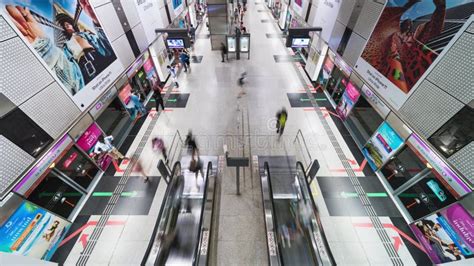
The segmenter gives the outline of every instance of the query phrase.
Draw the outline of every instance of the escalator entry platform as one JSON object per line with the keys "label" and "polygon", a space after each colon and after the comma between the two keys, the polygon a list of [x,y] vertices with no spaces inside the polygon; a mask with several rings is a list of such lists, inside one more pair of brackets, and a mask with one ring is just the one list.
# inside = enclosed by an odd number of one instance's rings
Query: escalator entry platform
{"label": "escalator entry platform", "polygon": [[303,166],[294,156],[258,156],[259,172],[261,178],[264,215],[267,234],[268,253],[270,265],[336,265],[331,253],[322,228],[318,211],[312,196]]}
{"label": "escalator entry platform", "polygon": [[201,156],[202,170],[197,174],[188,170],[191,162],[191,156],[184,156],[181,160],[173,166],[171,180],[166,192],[164,203],[162,205],[151,241],[144,258],[142,265],[206,265],[210,237],[215,185],[217,170],[218,156]]}

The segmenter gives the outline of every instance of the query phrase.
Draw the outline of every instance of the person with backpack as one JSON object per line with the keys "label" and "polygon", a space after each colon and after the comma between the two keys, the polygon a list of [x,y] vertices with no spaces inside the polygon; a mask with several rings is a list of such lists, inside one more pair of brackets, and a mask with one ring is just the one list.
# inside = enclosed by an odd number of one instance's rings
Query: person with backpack
{"label": "person with backpack", "polygon": [[286,123],[288,118],[288,114],[285,108],[282,108],[282,110],[278,112],[276,116],[277,120],[277,132],[279,135],[279,140],[282,134],[283,134]]}
{"label": "person with backpack", "polygon": [[188,72],[187,71],[190,66],[190,58],[188,54],[183,50],[180,54],[179,57],[180,62],[183,66],[184,68],[184,72]]}

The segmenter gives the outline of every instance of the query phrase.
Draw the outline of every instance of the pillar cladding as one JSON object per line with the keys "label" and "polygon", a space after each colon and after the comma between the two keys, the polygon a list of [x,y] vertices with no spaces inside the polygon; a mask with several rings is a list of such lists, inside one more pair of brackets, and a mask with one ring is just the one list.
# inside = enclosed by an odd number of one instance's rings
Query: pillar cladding
{"label": "pillar cladding", "polygon": [[218,50],[220,47],[220,43],[223,42],[225,43],[225,37],[229,32],[229,24],[228,26],[229,19],[228,12],[231,12],[230,5],[229,6],[227,0],[208,0],[207,8],[208,16],[208,22],[209,30],[210,34],[211,46],[213,50]]}

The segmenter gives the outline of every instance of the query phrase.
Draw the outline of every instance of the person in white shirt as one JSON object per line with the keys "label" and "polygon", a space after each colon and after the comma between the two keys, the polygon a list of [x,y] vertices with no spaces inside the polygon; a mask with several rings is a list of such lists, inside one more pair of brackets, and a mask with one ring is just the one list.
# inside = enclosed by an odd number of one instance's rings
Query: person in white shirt
{"label": "person in white shirt", "polygon": [[113,140],[113,135],[112,137],[111,135],[104,138],[103,136],[99,136],[98,142],[95,144],[94,151],[95,154],[107,153],[113,160],[123,159],[127,159],[117,148],[113,146],[112,142]]}
{"label": "person in white shirt", "polygon": [[177,88],[179,88],[179,85],[177,79],[177,75],[175,67],[173,66],[168,65],[167,68],[170,75]]}

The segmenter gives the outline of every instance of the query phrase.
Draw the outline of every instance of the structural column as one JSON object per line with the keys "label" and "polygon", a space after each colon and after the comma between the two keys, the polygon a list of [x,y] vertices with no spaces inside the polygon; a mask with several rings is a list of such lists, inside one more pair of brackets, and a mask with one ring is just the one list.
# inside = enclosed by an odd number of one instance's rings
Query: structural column
{"label": "structural column", "polygon": [[211,44],[212,49],[215,50],[220,49],[220,42],[226,43],[225,37],[228,32],[228,0],[207,0],[207,10],[208,14],[209,28]]}

